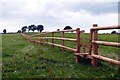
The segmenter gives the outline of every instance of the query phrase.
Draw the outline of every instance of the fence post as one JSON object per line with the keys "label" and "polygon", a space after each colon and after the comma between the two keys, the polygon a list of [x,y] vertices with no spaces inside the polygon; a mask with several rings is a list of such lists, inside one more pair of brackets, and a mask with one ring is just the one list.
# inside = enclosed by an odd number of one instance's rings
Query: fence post
{"label": "fence post", "polygon": [[[46,37],[48,37],[47,31],[46,33]],[[48,39],[46,39],[46,42],[48,42]]]}
{"label": "fence post", "polygon": [[[77,28],[76,31],[76,41],[77,39],[76,44],[77,42],[76,47],[76,53],[80,53],[80,28]],[[80,62],[81,57],[78,55],[76,55],[76,62]]]}
{"label": "fence post", "polygon": [[[62,41],[62,46],[64,46],[64,39]],[[62,34],[62,38],[64,38],[64,33],[63,31]],[[63,47],[63,49],[64,49],[64,48]]]}
{"label": "fence post", "polygon": [[[53,43],[52,47],[54,47],[54,39],[52,38],[52,45]],[[52,37],[55,37],[54,36],[54,32],[52,32]]]}
{"label": "fence post", "polygon": [[41,32],[39,36],[40,37],[39,42],[40,40],[40,46],[42,43],[41,36],[42,38],[41,34],[42,36]]}
{"label": "fence post", "polygon": [[89,53],[91,56],[92,50],[92,44],[93,34],[93,30],[91,28],[90,32],[90,36],[89,47]]}
{"label": "fence post", "polygon": [[[93,44],[93,54],[99,55],[98,54],[98,44]],[[94,58],[92,58],[92,65],[95,67],[99,66],[98,65],[98,59]],[[98,30],[94,30],[93,33],[94,37],[93,40],[96,41],[98,40]],[[93,24],[93,27],[98,27],[98,25],[97,24]]]}
{"label": "fence post", "polygon": [[85,53],[85,45],[84,36],[84,32],[86,31],[82,31],[82,47],[83,51],[82,49],[83,53]]}

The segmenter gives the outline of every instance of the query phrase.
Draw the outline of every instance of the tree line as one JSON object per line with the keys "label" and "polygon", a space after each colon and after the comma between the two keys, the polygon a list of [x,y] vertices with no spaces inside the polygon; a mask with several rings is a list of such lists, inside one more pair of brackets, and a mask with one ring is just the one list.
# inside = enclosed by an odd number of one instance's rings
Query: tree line
{"label": "tree line", "polygon": [[[33,24],[28,26],[24,26],[20,29],[22,30],[18,30],[17,33],[25,33],[28,29],[28,32],[31,31],[35,32],[34,31],[36,30],[41,33],[44,29],[44,26],[42,25],[37,25],[37,26]],[[71,26],[65,26],[63,30],[73,29],[72,28]],[[119,32],[117,33],[116,31],[112,31],[111,34],[120,34]],[[4,28],[3,33],[6,34],[7,32],[6,28],[5,30]],[[60,31],[60,29],[57,29],[57,31]],[[102,33],[105,34],[109,34],[107,33]]]}
{"label": "tree line", "polygon": [[[35,32],[34,31],[36,30],[41,33],[44,29],[44,26],[42,25],[38,25],[36,26],[33,24],[34,25],[24,26],[20,29],[22,30],[18,30],[18,33],[25,33],[28,29],[28,32],[31,31]],[[70,26],[66,26],[65,25],[64,30],[72,29],[72,27]],[[60,31],[60,29],[57,29],[57,31]]]}
{"label": "tree line", "polygon": [[[28,26],[23,26],[19,31],[18,29],[17,33],[25,33],[26,31],[30,32],[28,31],[33,31],[34,32],[36,30],[41,33],[44,29],[44,26],[42,25],[37,25],[37,26],[33,24]],[[65,26],[63,30],[73,29],[72,28],[71,26]],[[3,33],[6,34],[7,32],[6,28],[5,30],[4,28]],[[60,29],[57,29],[57,31],[60,31]]]}
{"label": "tree line", "polygon": [[18,30],[18,33],[22,33],[20,32],[25,33],[28,29],[28,32],[31,31],[35,32],[34,31],[36,30],[41,33],[44,29],[44,26],[42,25],[37,25],[37,26],[33,24],[28,26],[24,26],[20,29],[22,30]]}

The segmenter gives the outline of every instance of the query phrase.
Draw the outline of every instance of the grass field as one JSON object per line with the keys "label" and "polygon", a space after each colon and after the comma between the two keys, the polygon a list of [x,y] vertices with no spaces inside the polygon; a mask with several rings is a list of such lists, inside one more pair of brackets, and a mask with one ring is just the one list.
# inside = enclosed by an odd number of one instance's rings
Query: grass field
{"label": "grass field", "polygon": [[[39,78],[43,77],[48,78],[113,78],[120,79],[120,75],[118,72],[118,67],[116,66],[111,65],[107,63],[101,62],[101,66],[98,68],[94,68],[88,64],[80,64],[75,62],[75,55],[71,52],[67,51],[63,51],[59,48],[55,47],[53,50],[52,47],[48,45],[39,45],[31,43],[28,41],[24,40],[24,38],[19,34],[3,34],[2,37],[2,59],[3,63],[2,68],[2,77],[5,78]],[[110,47],[101,47],[101,51],[100,49],[101,54],[108,55],[111,53],[113,57],[113,53],[116,58],[118,55],[118,48]],[[118,41],[118,40],[117,35],[111,35],[110,36],[108,35],[110,39],[109,40],[110,41]],[[108,37],[104,37],[107,35],[100,35],[101,38],[99,39],[104,40],[102,39],[108,40],[108,39]],[[89,34],[85,34],[85,39],[87,44],[87,40],[89,40]],[[74,38],[74,34],[71,35],[73,36],[69,36],[68,34],[65,35],[68,37]],[[76,44],[71,44],[67,43],[68,46],[73,46]],[[60,34],[56,34],[56,36],[60,36]],[[116,37],[117,39],[113,39]],[[58,42],[59,44],[59,41],[55,41]],[[112,38],[111,36],[112,36],[114,37]],[[105,50],[106,49],[108,50]]]}

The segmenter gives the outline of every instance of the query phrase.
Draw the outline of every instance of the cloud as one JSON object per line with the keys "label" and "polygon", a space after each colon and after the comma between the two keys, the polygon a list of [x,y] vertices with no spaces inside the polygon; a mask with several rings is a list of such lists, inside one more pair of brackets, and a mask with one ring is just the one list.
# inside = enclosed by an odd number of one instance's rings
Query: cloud
{"label": "cloud", "polygon": [[117,7],[118,9],[117,1],[119,0],[114,0],[115,2],[109,2],[113,0],[107,0],[107,2],[104,2],[100,0],[95,0],[95,2],[90,2],[90,0],[85,0],[87,1],[81,0],[8,0],[3,0],[1,1],[2,7],[2,15],[0,15],[1,18],[2,16],[2,21],[0,22],[0,26],[3,26],[1,27],[0,28],[0,32],[5,28],[9,30],[7,31],[18,31],[16,30],[21,29],[22,26],[27,25],[34,24],[38,25],[39,24],[43,24],[45,27],[45,31],[51,30],[49,31],[57,30],[58,28],[62,29],[67,25],[69,25],[73,27],[74,28],[80,27],[88,32],[89,32],[89,29],[93,23],[97,23],[100,25],[111,25],[118,24],[117,21],[118,20],[117,15]]}
{"label": "cloud", "polygon": [[69,5],[67,5],[68,10],[69,10],[77,12],[82,10],[86,10],[90,12],[91,14],[95,15],[96,13],[96,15],[108,13],[117,13],[118,7],[118,3],[116,2],[103,2],[105,3],[101,2],[93,2],[95,3],[91,2],[80,2],[76,4],[74,4],[69,7]]}

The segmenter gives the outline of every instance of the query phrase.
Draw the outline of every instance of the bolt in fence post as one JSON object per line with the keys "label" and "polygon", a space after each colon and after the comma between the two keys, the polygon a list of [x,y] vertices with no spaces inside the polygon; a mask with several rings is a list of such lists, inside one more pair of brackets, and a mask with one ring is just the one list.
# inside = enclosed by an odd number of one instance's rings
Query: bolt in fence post
{"label": "bolt in fence post", "polygon": [[[54,47],[54,39],[52,38],[52,45],[53,43],[52,47]],[[52,37],[55,37],[54,36],[54,32],[52,32]]]}
{"label": "bolt in fence post", "polygon": [[[93,44],[93,54],[99,55],[98,54],[98,44]],[[98,40],[98,30],[94,30],[93,32],[94,36],[93,40],[96,41]],[[98,65],[98,59],[94,58],[92,60],[92,65],[95,67],[99,66]],[[93,24],[93,27],[98,27],[98,25],[97,24]]]}
{"label": "bolt in fence post", "polygon": [[[62,41],[62,46],[64,46],[64,39]],[[62,34],[62,38],[64,38],[64,33],[63,31]],[[63,49],[64,49],[64,48],[63,47]]]}
{"label": "bolt in fence post", "polygon": [[[76,44],[76,53],[80,53],[80,28],[77,28],[76,31],[76,41],[77,39]],[[81,57],[78,55],[76,55],[76,62],[80,62]]]}

